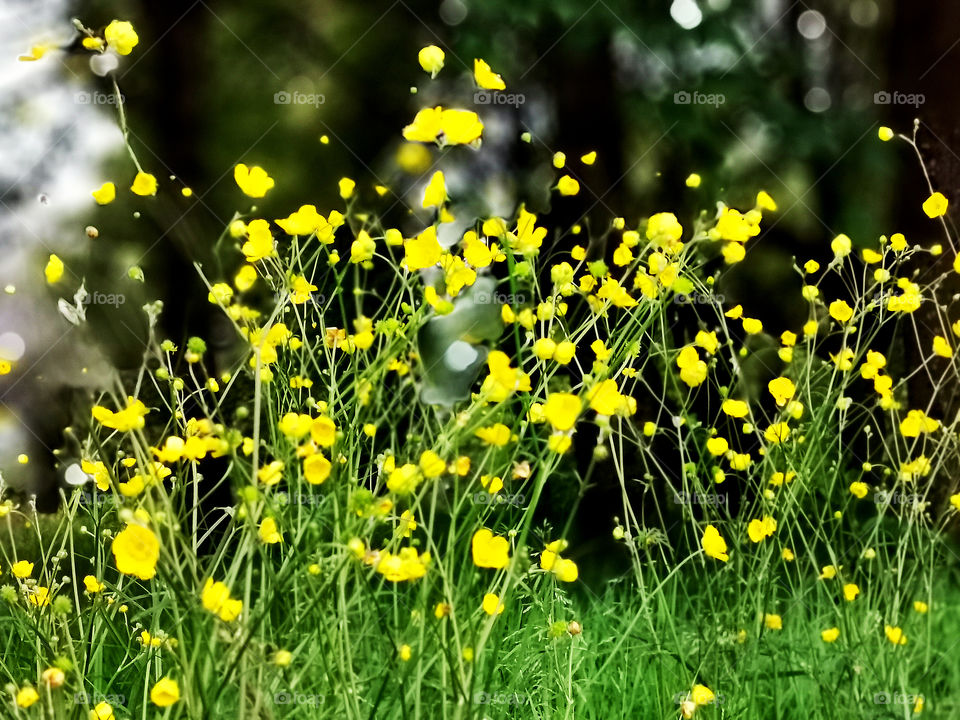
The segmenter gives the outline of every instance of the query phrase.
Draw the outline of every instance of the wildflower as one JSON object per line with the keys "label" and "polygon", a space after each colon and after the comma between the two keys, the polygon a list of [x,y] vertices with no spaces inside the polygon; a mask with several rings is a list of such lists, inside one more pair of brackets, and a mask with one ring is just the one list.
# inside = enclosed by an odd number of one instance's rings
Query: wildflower
{"label": "wildflower", "polygon": [[446,464],[438,454],[431,450],[427,450],[422,453],[419,462],[419,466],[425,478],[434,478],[438,477],[444,473],[446,469]]}
{"label": "wildflower", "polygon": [[240,250],[246,257],[247,262],[252,263],[263,259],[271,255],[274,251],[274,239],[266,220],[256,219],[247,224],[247,238]]}
{"label": "wildflower", "polygon": [[474,563],[477,567],[498,569],[506,567],[509,562],[509,541],[504,537],[494,535],[489,529],[483,528],[474,533],[471,543],[472,558]]}
{"label": "wildflower", "polygon": [[929,609],[929,605],[925,602],[918,600],[913,602],[913,607],[916,612],[920,614],[926,614]]}
{"label": "wildflower", "polygon": [[129,54],[139,41],[138,36],[130,22],[114,20],[106,26],[104,33],[104,38],[108,46],[118,54],[124,56]]}
{"label": "wildflower", "polygon": [[416,580],[424,576],[431,561],[430,553],[424,552],[421,556],[414,547],[406,547],[400,549],[398,553],[394,554],[385,550],[380,552],[376,568],[377,572],[390,582],[402,582]]}
{"label": "wildflower", "polygon": [[941,192],[933,192],[923,204],[922,208],[925,214],[932,219],[942,216],[946,213],[948,206],[948,200]]}
{"label": "wildflower", "polygon": [[282,543],[283,539],[282,534],[279,530],[276,520],[271,517],[266,517],[261,523],[258,532],[261,541],[265,544],[273,544]]}
{"label": "wildflower", "polygon": [[91,194],[95,201],[100,205],[106,205],[112,202],[116,196],[116,189],[113,182],[104,182],[99,189],[93,191]]}
{"label": "wildflower", "polygon": [[115,717],[113,707],[107,702],[104,701],[99,703],[89,712],[89,720],[115,720]]}
{"label": "wildflower", "polygon": [[490,90],[504,90],[506,86],[500,75],[493,72],[488,64],[483,59],[474,59],[474,78],[478,86],[483,89]]}
{"label": "wildflower", "polygon": [[860,481],[856,481],[850,484],[849,492],[859,499],[864,498],[868,494],[869,488],[866,483]]}
{"label": "wildflower", "polygon": [[676,254],[684,247],[680,241],[683,230],[675,215],[669,211],[652,215],[647,222],[646,235],[647,239],[651,241],[655,247],[665,250],[672,254]]}
{"label": "wildflower", "polygon": [[501,447],[505,446],[511,440],[512,434],[509,427],[501,423],[497,423],[493,425],[479,428],[475,431],[475,435],[484,442],[490,445]]}
{"label": "wildflower", "polygon": [[482,610],[488,615],[499,615],[504,612],[505,608],[498,595],[492,593],[488,593],[484,595],[482,602]]}
{"label": "wildflower", "polygon": [[19,707],[25,709],[30,707],[40,699],[39,693],[31,686],[27,686],[18,690],[15,697],[16,703]]}
{"label": "wildflower", "polygon": [[715,526],[711,524],[706,527],[701,539],[701,545],[704,551],[708,556],[724,562],[729,560],[726,543]]}
{"label": "wildflower", "polygon": [[387,481],[387,488],[392,492],[400,494],[408,494],[414,492],[423,478],[422,472],[418,466],[410,463],[408,463],[391,471]]}
{"label": "wildflower", "polygon": [[45,279],[48,284],[54,284],[60,281],[64,273],[64,262],[55,254],[51,254],[45,267],[44,271]]}
{"label": "wildflower", "polygon": [[684,347],[677,356],[676,362],[680,370],[680,378],[690,387],[695,387],[703,383],[707,376],[707,367],[705,362],[701,360],[695,347],[691,345]]}
{"label": "wildflower", "polygon": [[953,351],[945,337],[939,335],[934,337],[933,342],[933,353],[938,356],[946,358],[951,358],[953,355]]}
{"label": "wildflower", "polygon": [[442,249],[437,239],[436,226],[430,226],[414,238],[405,241],[404,246],[405,257],[404,261],[407,269],[411,272],[436,265],[442,254]]}
{"label": "wildflower", "polygon": [[272,662],[276,667],[288,667],[292,664],[293,654],[289,650],[281,649],[273,653]]}
{"label": "wildflower", "polygon": [[837,300],[830,303],[829,308],[829,313],[832,318],[841,323],[846,323],[853,317],[853,310],[844,300]]}
{"label": "wildflower", "polygon": [[156,194],[158,185],[156,178],[152,174],[141,171],[139,171],[135,177],[130,189],[135,194],[141,196],[152,196]]}
{"label": "wildflower", "polygon": [[767,629],[774,631],[782,630],[782,619],[780,615],[776,614],[768,614],[770,613],[764,615],[764,624]]}
{"label": "wildflower", "polygon": [[791,431],[787,423],[783,422],[770,425],[764,432],[764,436],[767,441],[772,444],[778,444],[785,441],[789,436]]}
{"label": "wildflower", "polygon": [[616,381],[612,380],[606,380],[594,386],[587,394],[590,407],[600,415],[609,416],[614,415],[624,402],[624,397],[619,391]]}
{"label": "wildflower", "polygon": [[878,130],[878,136],[881,141],[886,142],[890,140],[895,136],[893,130],[888,127],[884,126],[880,126]]}
{"label": "wildflower", "polygon": [[557,188],[559,193],[564,196],[572,196],[578,194],[580,189],[580,185],[578,181],[569,175],[563,175],[558,182]]}
{"label": "wildflower", "polygon": [[412,650],[409,644],[402,644],[398,649],[398,656],[402,662],[406,662],[410,660],[412,656]]}
{"label": "wildflower", "polygon": [[431,77],[435,78],[442,68],[444,64],[445,54],[443,50],[435,45],[430,45],[421,49],[418,54],[418,60],[420,65],[424,71],[431,74]]}
{"label": "wildflower", "polygon": [[22,579],[28,578],[32,575],[34,564],[26,561],[19,561],[13,564],[11,569],[15,577]]}
{"label": "wildflower", "polygon": [[234,179],[241,191],[249,197],[258,198],[264,197],[268,191],[274,187],[275,182],[262,167],[258,166],[249,167],[242,163],[235,165],[234,172]]}
{"label": "wildflower", "polygon": [[844,234],[839,234],[831,243],[831,248],[836,258],[843,258],[850,254],[852,247],[852,242],[848,236]]}
{"label": "wildflower", "polygon": [[791,562],[795,560],[795,555],[790,548],[784,548],[781,553],[782,559],[786,562]]}
{"label": "wildflower", "polygon": [[714,456],[717,457],[725,455],[729,449],[729,443],[725,438],[719,437],[711,437],[706,442],[706,448],[709,453]]}
{"label": "wildflower", "polygon": [[443,171],[437,170],[433,175],[426,188],[422,204],[422,208],[438,207],[442,206],[447,200],[447,194]]}
{"label": "wildflower", "polygon": [[161,707],[168,707],[176,703],[180,698],[180,690],[177,681],[165,676],[154,684],[150,692],[150,698],[154,705]]}
{"label": "wildflower", "polygon": [[837,566],[832,565],[828,565],[822,567],[819,579],[831,580],[835,578],[837,574],[838,570]]}
{"label": "wildflower", "polygon": [[793,398],[796,390],[794,383],[789,379],[785,377],[779,377],[772,380],[768,383],[768,390],[774,398],[778,406],[784,406],[789,400]]}
{"label": "wildflower", "polygon": [[480,140],[484,126],[475,112],[456,109],[445,109],[438,106],[434,108],[424,108],[417,113],[412,123],[403,129],[403,136],[406,140],[414,142],[431,142],[438,141],[445,145],[468,144]]}
{"label": "wildflower", "polygon": [[835,642],[838,638],[840,634],[840,630],[836,627],[832,627],[821,631],[821,637],[824,643],[831,643]]}
{"label": "wildflower", "polygon": [[159,542],[155,534],[148,528],[135,524],[129,524],[113,539],[112,548],[118,570],[122,573],[134,576],[142,580],[150,580],[156,573],[156,567],[159,556]]}
{"label": "wildflower", "polygon": [[685,186],[692,188],[698,188],[701,184],[701,176],[695,173],[691,173],[685,180]]}
{"label": "wildflower", "polygon": [[212,578],[207,578],[201,593],[201,602],[204,608],[217,616],[224,622],[231,622],[237,619],[242,611],[242,600],[231,598],[229,588],[221,581],[214,582]]}
{"label": "wildflower", "polygon": [[558,431],[566,431],[572,428],[582,409],[582,402],[578,396],[570,393],[551,393],[544,404],[543,411],[548,422]]}
{"label": "wildflower", "polygon": [[910,410],[900,424],[900,432],[905,437],[917,437],[921,434],[926,434],[934,432],[940,427],[939,421],[928,417],[923,410]]}
{"label": "wildflower", "polygon": [[564,582],[574,582],[578,577],[578,567],[573,561],[561,557],[559,553],[565,549],[567,544],[566,541],[559,540],[549,543],[541,554],[540,563],[540,567],[545,570],[550,571],[560,580]]}
{"label": "wildflower", "polygon": [[738,400],[728,399],[721,404],[721,411],[731,417],[738,418],[742,418],[747,416],[749,412],[749,408],[746,402]]}
{"label": "wildflower", "polygon": [[64,671],[57,667],[47,667],[41,674],[42,681],[50,688],[57,688],[62,687],[66,679]]}
{"label": "wildflower", "polygon": [[860,594],[860,590],[858,586],[854,583],[848,583],[843,586],[843,593],[846,601],[851,602]]}
{"label": "wildflower", "polygon": [[897,626],[885,625],[884,633],[889,642],[895,645],[907,645],[907,637],[901,628]]}
{"label": "wildflower", "polygon": [[772,536],[778,527],[775,519],[769,516],[765,516],[761,519],[755,519],[751,520],[748,526],[748,534],[752,542],[759,543],[765,538]]}
{"label": "wildflower", "polygon": [[257,472],[257,477],[261,484],[269,487],[278,484],[283,477],[284,462],[277,460],[261,467]]}

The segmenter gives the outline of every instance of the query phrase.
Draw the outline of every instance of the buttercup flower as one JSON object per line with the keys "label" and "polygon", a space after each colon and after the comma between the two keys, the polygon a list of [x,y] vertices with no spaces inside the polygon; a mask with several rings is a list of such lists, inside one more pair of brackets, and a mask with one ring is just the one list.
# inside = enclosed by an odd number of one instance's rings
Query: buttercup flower
{"label": "buttercup flower", "polygon": [[130,524],[113,539],[112,548],[117,568],[122,573],[137,577],[142,580],[149,580],[155,576],[160,546],[156,535],[148,528],[135,524]]}

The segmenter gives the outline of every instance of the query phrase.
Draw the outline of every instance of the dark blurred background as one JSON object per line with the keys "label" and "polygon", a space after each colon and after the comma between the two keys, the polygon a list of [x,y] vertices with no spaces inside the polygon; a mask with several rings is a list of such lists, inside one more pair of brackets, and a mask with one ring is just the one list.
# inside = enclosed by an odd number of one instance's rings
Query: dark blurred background
{"label": "dark blurred background", "polygon": [[[92,307],[98,347],[44,352],[69,329],[54,313],[52,337],[32,318],[20,373],[0,379],[0,400],[30,431],[9,443],[2,465],[29,446],[35,472],[48,474],[72,388],[97,385],[90,365],[134,367],[140,363],[146,328],[140,306],[158,296],[166,305],[160,332],[181,344],[188,336],[225,337],[192,265],[200,261],[213,280],[229,278],[241,259],[233,252],[217,258],[213,244],[236,210],[250,209],[231,178],[234,163],[261,164],[278,182],[261,206],[266,217],[283,217],[302,203],[338,208],[337,179],[352,176],[364,201],[405,231],[419,226],[412,212],[438,154],[406,146],[399,132],[420,106],[439,103],[478,109],[487,125],[483,154],[462,153],[458,166],[445,166],[452,195],[473,198],[457,210],[463,218],[511,213],[522,200],[557,228],[580,219],[596,230],[622,215],[630,227],[657,210],[674,210],[686,225],[701,209],[712,213],[718,200],[748,209],[761,188],[770,192],[781,208],[765,222],[767,231],[722,288],[729,301],[742,302],[771,329],[796,328],[807,316],[804,304],[768,301],[800,283],[788,259],[829,258],[829,240],[843,231],[860,246],[874,246],[879,235],[900,231],[922,245],[941,240],[918,208],[927,194],[921,171],[906,146],[877,140],[880,123],[909,134],[915,117],[921,119],[920,141],[939,189],[956,202],[960,166],[955,83],[960,74],[960,3],[922,5],[901,0],[593,0],[474,0],[345,2],[341,0],[192,0],[53,3],[43,17],[26,0],[3,0],[5,47],[25,51],[38,33],[69,38],[70,16],[100,30],[113,18],[130,19],[141,42],[115,73],[127,103],[132,143],[145,168],[161,178],[161,194],[147,201],[125,192],[134,172],[114,130],[96,157],[82,160],[91,180],[63,191],[60,206],[43,198],[48,186],[90,143],[76,137],[86,123],[110,121],[111,104],[83,109],[85,120],[64,131],[54,122],[38,123],[32,107],[40,77],[76,92],[110,92],[110,83],[91,74],[84,53],[53,53],[19,74],[1,89],[0,104],[9,109],[2,132],[48,133],[36,152],[0,169],[3,242],[28,254],[31,262],[9,264],[0,283],[39,286],[43,259],[52,247],[72,268],[57,294],[69,295],[84,275],[88,288],[126,294],[123,307]],[[469,78],[475,56],[485,58],[524,102],[497,106],[476,104]],[[550,207],[551,154],[566,151],[569,169],[585,186],[580,195]],[[106,178],[118,182],[118,201],[104,209],[69,201],[72,193],[83,199]],[[446,66],[435,82],[422,72],[415,56],[426,43],[446,49]],[[69,99],[47,113],[79,117]],[[587,168],[576,159],[589,149],[599,152],[596,164]],[[77,229],[95,222],[101,237],[91,242]],[[20,227],[39,210],[42,219],[28,237]],[[696,191],[683,185],[691,171],[704,178]],[[133,265],[143,267],[146,285],[128,278]],[[54,306],[50,291],[26,302]],[[6,309],[9,326],[27,311]],[[372,191],[376,183],[392,188],[382,199]],[[32,411],[57,406],[62,417]],[[190,199],[178,194],[184,184],[195,191]]]}

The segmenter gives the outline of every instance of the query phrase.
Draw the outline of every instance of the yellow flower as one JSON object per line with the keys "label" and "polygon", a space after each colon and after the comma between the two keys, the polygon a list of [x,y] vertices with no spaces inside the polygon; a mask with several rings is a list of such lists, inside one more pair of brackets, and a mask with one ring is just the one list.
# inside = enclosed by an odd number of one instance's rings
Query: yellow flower
{"label": "yellow flower", "polygon": [[229,589],[224,582],[214,582],[211,578],[207,578],[201,593],[201,601],[204,608],[217,616],[225,622],[232,622],[241,614],[243,605],[242,600],[231,598]]}
{"label": "yellow flower", "polygon": [[848,236],[844,234],[837,235],[831,243],[831,249],[836,257],[839,258],[845,257],[850,254],[852,247],[852,242]]}
{"label": "yellow flower", "polygon": [[657,247],[673,254],[679,253],[683,246],[679,241],[683,231],[682,227],[673,213],[663,212],[651,216],[647,222],[646,237]]}
{"label": "yellow flower", "polygon": [[112,706],[106,702],[100,702],[89,712],[89,720],[116,720]]}
{"label": "yellow flower", "polygon": [[776,520],[770,516],[765,516],[761,519],[755,519],[751,520],[748,526],[748,534],[752,542],[759,543],[765,538],[772,536],[777,528]]}
{"label": "yellow flower", "polygon": [[483,59],[474,59],[474,77],[477,84],[480,88],[490,90],[504,90],[506,86],[500,75],[493,72],[488,64]]}
{"label": "yellow flower", "polygon": [[83,580],[86,592],[93,594],[103,591],[105,587],[94,575],[86,575]]}
{"label": "yellow flower", "polygon": [[401,661],[406,662],[410,660],[412,656],[412,650],[409,644],[402,644],[398,649],[398,654]]}
{"label": "yellow flower", "polygon": [[150,692],[150,697],[153,704],[159,707],[168,707],[177,702],[180,698],[180,690],[177,681],[165,676],[158,681],[152,688]]}
{"label": "yellow flower", "polygon": [[729,560],[726,543],[715,526],[711,524],[706,527],[701,539],[701,545],[704,551],[708,556],[724,562]]}
{"label": "yellow flower", "polygon": [[740,400],[728,399],[721,404],[721,411],[731,417],[738,418],[742,418],[747,416],[749,412],[749,407],[746,402]]}
{"label": "yellow flower", "polygon": [[767,629],[774,631],[782,630],[782,619],[780,615],[768,613],[764,615],[764,624]]}
{"label": "yellow flower", "polygon": [[30,707],[40,699],[39,693],[31,685],[18,690],[15,700],[17,705],[21,708],[25,709]]}
{"label": "yellow flower", "polygon": [[685,183],[686,186],[692,188],[698,188],[701,184],[702,180],[700,174],[692,173],[686,178]]}
{"label": "yellow flower", "polygon": [[940,427],[939,421],[928,417],[923,410],[910,410],[900,424],[900,432],[905,437],[917,437],[921,434],[926,434],[934,432]]}
{"label": "yellow flower", "polygon": [[897,626],[885,625],[885,635],[889,642],[895,645],[906,645],[908,640],[902,629]]}
{"label": "yellow flower", "polygon": [[148,528],[135,524],[129,524],[113,539],[112,548],[117,568],[122,573],[137,577],[142,580],[150,580],[156,573],[156,567],[159,556],[159,542],[156,535]]}
{"label": "yellow flower", "polygon": [[490,426],[482,427],[475,431],[475,435],[487,444],[499,447],[505,446],[511,439],[512,435],[509,427],[501,423],[497,423]]}
{"label": "yellow flower", "polygon": [[838,638],[840,634],[840,630],[836,627],[832,627],[821,631],[821,637],[823,641],[827,643],[831,643],[835,642]]}
{"label": "yellow flower", "polygon": [[496,594],[488,593],[484,595],[482,602],[482,608],[485,613],[492,616],[502,614],[505,609],[504,605]]}
{"label": "yellow flower", "polygon": [[711,704],[715,701],[715,694],[707,686],[700,684],[695,684],[690,693],[690,699],[696,706],[703,706]]}
{"label": "yellow flower", "polygon": [[279,530],[276,520],[271,517],[267,517],[261,522],[258,533],[261,541],[266,544],[273,544],[282,543],[283,539],[282,534]]}
{"label": "yellow flower", "polygon": [[929,611],[929,607],[927,603],[919,600],[913,602],[913,607],[916,612],[920,614],[925,614]]}
{"label": "yellow flower", "polygon": [[851,602],[860,594],[860,589],[856,584],[852,583],[848,583],[843,586],[843,593],[846,601]]}
{"label": "yellow flower", "polygon": [[850,484],[849,492],[859,499],[863,498],[868,494],[869,486],[865,483],[860,481],[856,481]]}
{"label": "yellow flower", "polygon": [[853,315],[853,310],[848,304],[848,303],[842,300],[837,300],[830,303],[829,308],[829,315],[840,323],[845,323],[849,321]]}
{"label": "yellow flower", "polygon": [[933,353],[938,356],[946,358],[951,358],[953,355],[953,351],[945,337],[939,335],[934,337],[933,342]]}
{"label": "yellow flower", "polygon": [[561,582],[573,582],[577,580],[579,573],[576,563],[568,559],[562,558],[559,553],[566,548],[567,543],[563,540],[559,540],[549,543],[541,554],[540,563],[540,568],[552,572]]}
{"label": "yellow flower", "polygon": [[441,170],[437,170],[433,175],[426,188],[422,205],[423,208],[439,207],[445,203],[448,198],[446,188],[444,175]]}
{"label": "yellow flower", "polygon": [[[580,186],[579,182],[569,175],[564,175],[559,179],[557,187],[559,193],[564,196],[571,196],[575,195],[579,192]],[[622,265],[627,263],[618,263]]]}
{"label": "yellow flower", "polygon": [[45,277],[48,284],[55,284],[61,279],[64,273],[64,264],[60,258],[55,254],[51,254],[44,270]]}
{"label": "yellow flower", "polygon": [[794,383],[789,379],[785,377],[779,377],[772,380],[768,383],[768,390],[774,398],[778,406],[783,406],[794,397],[796,389]]}
{"label": "yellow flower", "polygon": [[421,49],[418,54],[418,60],[420,65],[424,71],[431,74],[431,77],[436,77],[444,65],[445,54],[443,50],[435,45],[430,45]]}
{"label": "yellow flower", "polygon": [[554,429],[560,431],[567,431],[573,427],[582,409],[582,402],[578,396],[570,393],[551,393],[543,406],[544,416]]}
{"label": "yellow flower", "polygon": [[138,36],[130,22],[114,20],[105,27],[104,36],[107,45],[120,55],[124,56],[129,54],[139,41]]}
{"label": "yellow flower", "polygon": [[264,197],[268,191],[274,187],[275,182],[262,167],[258,166],[249,167],[242,163],[235,165],[234,172],[234,179],[241,191],[249,197],[258,198]]}
{"label": "yellow flower", "polygon": [[587,395],[590,407],[600,415],[610,416],[614,415],[624,402],[624,397],[619,391],[616,381],[612,380],[606,380],[592,387]]}
{"label": "yellow flower", "polygon": [[504,537],[495,535],[489,530],[484,528],[475,532],[472,538],[471,546],[473,563],[478,567],[498,569],[506,567],[509,563],[509,541]]}
{"label": "yellow flower", "polygon": [[116,189],[113,182],[104,182],[100,188],[90,193],[98,205],[106,205],[112,202],[116,196]]}
{"label": "yellow flower", "polygon": [[948,206],[948,200],[941,192],[935,192],[923,203],[922,208],[925,214],[930,218],[936,218],[942,216],[946,213]]}
{"label": "yellow flower", "polygon": [[418,466],[410,463],[408,463],[391,471],[388,478],[387,485],[388,490],[400,494],[408,494],[414,492],[423,478],[422,472]]}
{"label": "yellow flower", "polygon": [[414,238],[404,241],[405,265],[410,272],[434,266],[439,262],[442,254],[442,249],[438,241],[435,226],[430,226]]}
{"label": "yellow flower", "polygon": [[21,560],[13,564],[11,569],[15,577],[22,579],[28,578],[32,575],[34,564],[26,561]]}
{"label": "yellow flower", "polygon": [[712,437],[707,439],[706,444],[706,449],[712,456],[717,457],[725,455],[729,449],[729,443],[725,438],[719,437]]}
{"label": "yellow flower", "polygon": [[878,130],[878,136],[881,141],[886,142],[890,140],[894,137],[894,133],[892,129],[886,126],[880,126]]}
{"label": "yellow flower", "polygon": [[693,345],[689,345],[682,348],[676,359],[676,363],[680,370],[680,377],[689,387],[695,387],[703,383],[707,376],[707,366],[705,362],[700,359],[697,349]]}
{"label": "yellow flower", "polygon": [[152,174],[139,171],[135,177],[130,189],[135,194],[141,196],[152,196],[156,194],[158,185],[156,178]]}
{"label": "yellow flower", "polygon": [[584,164],[588,166],[592,166],[596,162],[597,156],[597,151],[590,151],[580,157],[580,161]]}
{"label": "yellow flower", "polygon": [[308,483],[315,485],[321,484],[328,478],[331,473],[332,463],[322,454],[318,452],[307,457],[303,463],[303,474]]}

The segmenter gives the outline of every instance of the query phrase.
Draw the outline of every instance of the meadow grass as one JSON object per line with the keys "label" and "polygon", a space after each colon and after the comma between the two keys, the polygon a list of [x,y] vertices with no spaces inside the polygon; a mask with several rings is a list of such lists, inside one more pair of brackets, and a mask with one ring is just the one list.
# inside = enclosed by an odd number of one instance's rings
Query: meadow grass
{"label": "meadow grass", "polygon": [[[144,307],[152,333],[137,377],[105,389],[86,422],[68,432],[77,443],[60,454],[66,482],[56,516],[37,515],[31,500],[3,487],[0,602],[2,711],[10,717],[173,718],[557,718],[664,717],[745,718],[952,717],[958,710],[956,553],[948,529],[956,512],[957,418],[938,415],[956,391],[958,322],[942,297],[952,271],[936,259],[956,252],[943,198],[932,189],[923,209],[941,241],[914,245],[898,234],[857,249],[845,234],[832,239],[822,261],[795,262],[796,283],[776,301],[806,305],[809,319],[801,328],[770,328],[718,294],[727,270],[744,259],[778,204],[764,191],[743,211],[724,205],[682,221],[669,211],[609,220],[608,228],[546,227],[522,204],[512,216],[474,218],[447,243],[464,186],[447,189],[445,172],[424,173],[421,199],[403,230],[382,224],[376,199],[392,191],[339,180],[342,207],[321,213],[313,205],[273,212],[268,195],[275,183],[264,168],[237,165],[238,198],[252,197],[215,242],[235,270],[221,278],[197,269],[244,351],[235,366],[215,367],[202,337],[178,343],[154,336],[161,303]],[[482,117],[444,104],[421,109],[401,133],[411,146],[449,167],[482,146]],[[46,280],[66,301],[65,319],[83,326],[82,288],[65,288],[62,259],[50,257]],[[80,25],[92,53],[136,48],[135,31],[121,23],[101,37]],[[562,203],[581,192],[575,175],[590,156],[559,161],[551,202]],[[145,201],[182,188],[151,175],[128,145],[136,172],[131,190]],[[479,64],[473,81],[494,92],[500,80]],[[109,206],[117,187],[99,188],[96,201]],[[439,73],[435,49],[420,64]],[[582,509],[599,488],[605,503]]]}

